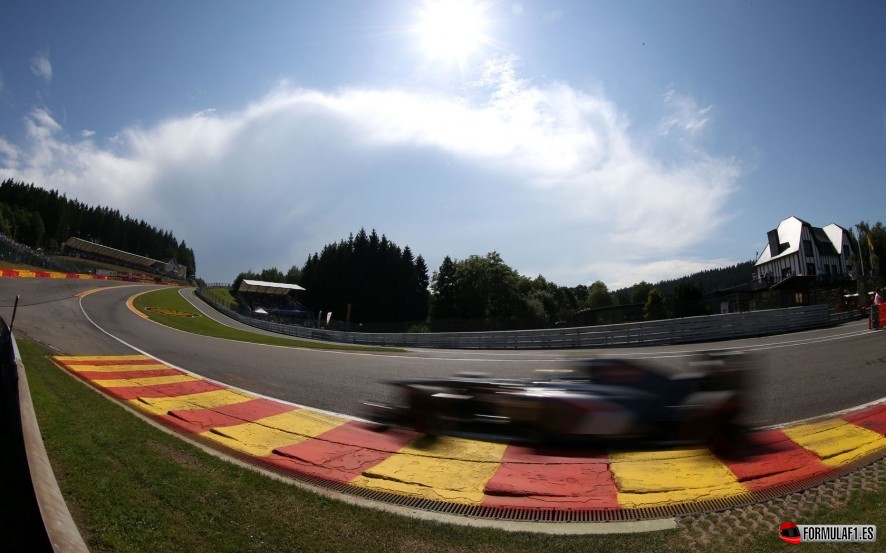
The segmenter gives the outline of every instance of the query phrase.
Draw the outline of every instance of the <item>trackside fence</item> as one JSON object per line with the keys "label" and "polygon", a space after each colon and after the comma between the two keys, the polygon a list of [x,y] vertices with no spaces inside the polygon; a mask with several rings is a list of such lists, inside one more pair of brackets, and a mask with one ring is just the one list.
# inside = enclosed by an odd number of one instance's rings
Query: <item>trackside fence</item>
{"label": "trackside fence", "polygon": [[827,305],[818,305],[778,309],[600,326],[516,331],[417,333],[374,333],[339,331],[276,323],[251,317],[235,311],[222,304],[202,289],[197,289],[197,295],[220,312],[233,319],[254,327],[294,337],[350,344],[397,347],[464,349],[532,349],[595,348],[664,345],[755,337],[832,326],[859,316],[855,313],[840,314],[831,312]]}

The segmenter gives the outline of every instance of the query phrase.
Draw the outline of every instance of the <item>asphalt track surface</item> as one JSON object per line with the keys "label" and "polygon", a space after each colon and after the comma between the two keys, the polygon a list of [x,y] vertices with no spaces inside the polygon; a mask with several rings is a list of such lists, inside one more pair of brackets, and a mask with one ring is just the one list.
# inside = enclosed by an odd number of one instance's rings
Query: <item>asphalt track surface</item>
{"label": "asphalt track surface", "polygon": [[[367,399],[391,399],[386,379],[449,375],[465,371],[483,372],[498,376],[523,377],[540,370],[562,369],[574,360],[592,356],[620,356],[645,359],[678,372],[695,352],[716,349],[737,349],[755,354],[757,365],[749,419],[760,426],[788,423],[844,410],[886,398],[886,331],[869,331],[865,319],[825,329],[735,341],[664,347],[596,350],[513,351],[410,350],[403,353],[352,353],[248,344],[183,333],[141,318],[125,305],[129,297],[158,287],[108,281],[13,278],[0,278],[0,314],[9,322],[17,294],[20,298],[14,325],[15,334],[41,343],[60,355],[125,355],[142,352],[175,366],[234,388],[307,407],[352,416],[360,415],[360,401]],[[205,314],[232,326],[242,327],[203,304],[188,288],[181,293]]]}

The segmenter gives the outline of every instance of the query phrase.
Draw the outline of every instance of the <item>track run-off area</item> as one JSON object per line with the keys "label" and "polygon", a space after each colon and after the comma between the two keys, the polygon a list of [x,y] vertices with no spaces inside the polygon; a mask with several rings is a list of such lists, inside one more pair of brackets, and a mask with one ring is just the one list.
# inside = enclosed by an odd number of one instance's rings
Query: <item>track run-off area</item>
{"label": "track run-off area", "polygon": [[[503,519],[585,521],[656,519],[676,514],[728,508],[788,493],[823,482],[886,455],[886,331],[871,331],[864,320],[820,330],[735,341],[682,346],[604,350],[510,351],[411,350],[399,353],[325,351],[244,343],[185,333],[149,321],[132,310],[127,300],[159,286],[71,279],[1,277],[0,313],[9,322],[16,296],[20,297],[14,325],[15,335],[41,343],[53,352],[55,363],[113,399],[191,439],[280,474],[366,498],[463,515]],[[734,349],[751,353],[757,362],[749,418],[758,428],[742,455],[724,455],[705,448],[541,450],[513,444],[448,437],[432,439],[404,429],[379,432],[358,417],[361,399],[389,399],[385,380],[423,376],[442,376],[468,371],[515,377],[561,368],[573,360],[591,356],[641,357],[675,371],[700,350]],[[180,290],[199,314],[237,327],[197,299],[190,288]]]}

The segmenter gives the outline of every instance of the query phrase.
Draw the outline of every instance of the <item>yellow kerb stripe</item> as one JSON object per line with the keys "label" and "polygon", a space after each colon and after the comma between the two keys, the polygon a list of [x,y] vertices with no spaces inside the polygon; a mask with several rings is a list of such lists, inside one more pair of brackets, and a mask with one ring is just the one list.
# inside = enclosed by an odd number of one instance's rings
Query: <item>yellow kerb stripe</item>
{"label": "yellow kerb stripe", "polygon": [[109,373],[122,372],[145,371],[154,371],[160,369],[169,369],[169,366],[159,363],[154,364],[136,365],[65,365],[68,369],[74,372],[96,372]]}
{"label": "yellow kerb stripe", "polygon": [[120,379],[92,380],[96,385],[107,388],[142,386],[150,386],[194,381],[199,379],[190,375],[185,374],[169,376],[128,379]]}
{"label": "yellow kerb stripe", "polygon": [[213,408],[245,402],[255,398],[247,394],[226,389],[218,390],[168,398],[139,398],[128,401],[135,407],[153,414],[164,415],[170,411],[204,409]]}
{"label": "yellow kerb stripe", "polygon": [[821,458],[823,463],[834,468],[842,466],[872,454],[886,450],[886,437],[878,433],[839,419],[834,419],[816,423],[805,424],[783,429],[789,438]]}
{"label": "yellow kerb stripe", "polygon": [[414,497],[475,505],[482,502],[486,484],[499,468],[507,445],[476,441],[447,436],[432,440],[420,438],[350,482],[351,485]]}
{"label": "yellow kerb stripe", "polygon": [[617,485],[619,506],[623,508],[639,508],[698,501],[740,495],[748,491],[727,467],[705,448],[627,453],[614,453],[610,455],[610,469]]}
{"label": "yellow kerb stripe", "polygon": [[267,417],[248,423],[210,430],[200,435],[204,437],[216,441],[229,448],[258,457],[264,457],[271,454],[275,448],[301,443],[345,423],[346,419],[304,409],[292,411]]}
{"label": "yellow kerb stripe", "polygon": [[60,363],[66,364],[67,362],[86,361],[93,361],[97,362],[102,361],[139,361],[148,360],[153,359],[144,355],[135,354],[131,355],[99,356],[56,356],[52,357]]}

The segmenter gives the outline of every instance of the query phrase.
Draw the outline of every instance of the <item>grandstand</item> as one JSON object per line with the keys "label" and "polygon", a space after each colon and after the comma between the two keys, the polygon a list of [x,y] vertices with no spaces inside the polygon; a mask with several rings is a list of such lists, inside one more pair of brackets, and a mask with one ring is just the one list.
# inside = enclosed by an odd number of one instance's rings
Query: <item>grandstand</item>
{"label": "grandstand", "polygon": [[185,279],[187,275],[187,267],[181,265],[174,259],[162,261],[123,251],[71,236],[63,245],[63,251],[67,255],[76,252],[77,255],[98,260],[109,260],[126,267],[149,272],[155,274],[181,279]]}
{"label": "grandstand", "polygon": [[255,316],[273,318],[290,322],[304,322],[312,319],[312,314],[300,303],[290,296],[290,292],[304,290],[304,288],[294,284],[268,282],[244,279],[240,284],[236,292],[238,301]]}

